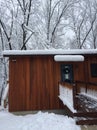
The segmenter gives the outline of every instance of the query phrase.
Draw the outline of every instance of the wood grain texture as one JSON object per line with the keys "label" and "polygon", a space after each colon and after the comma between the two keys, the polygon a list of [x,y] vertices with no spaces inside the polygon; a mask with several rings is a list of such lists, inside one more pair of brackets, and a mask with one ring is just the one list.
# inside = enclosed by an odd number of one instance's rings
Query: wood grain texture
{"label": "wood grain texture", "polygon": [[[32,95],[31,98],[32,98],[31,101],[33,103],[30,103],[35,105],[32,105],[31,109],[35,110],[38,109],[46,110],[49,109],[59,109],[59,102],[58,95],[59,93],[58,82],[60,79],[60,74],[59,76],[60,70],[60,68],[58,64],[57,66],[55,61],[54,63],[53,56],[36,56],[32,58],[31,59],[31,74],[33,78],[31,81],[31,87],[32,85],[31,90]],[[37,98],[34,101],[34,99],[36,96]]]}
{"label": "wood grain texture", "polygon": [[[9,68],[9,82],[10,86],[9,91],[9,111],[14,111],[33,110],[39,110],[62,109],[63,107],[62,103],[59,99],[58,97],[59,93],[59,83],[61,80],[61,64],[71,64],[73,65],[74,81],[74,82],[78,80],[80,81],[87,82],[93,82],[97,83],[97,78],[95,78],[91,77],[90,68],[90,64],[93,63],[97,63],[97,56],[95,55],[86,55],[85,57],[85,61],[83,62],[55,62],[54,60],[54,56],[52,55],[42,55],[40,56],[35,55],[31,56],[12,56],[10,57]],[[89,85],[84,89],[93,89],[97,90],[96,86]],[[80,83],[79,88],[83,86]],[[81,91],[79,90],[78,90],[76,91]]]}
{"label": "wood grain texture", "polygon": [[9,67],[10,69],[9,74],[10,72],[9,80],[10,80],[9,95],[9,105],[10,103],[9,107],[9,111],[14,111],[14,110],[16,111],[21,110],[25,110],[26,106],[26,89],[27,85],[26,82],[27,84],[26,80],[27,82],[26,77],[27,76],[26,73],[27,71],[26,70],[27,66],[26,68],[26,60],[23,60],[22,62],[21,57],[15,58],[17,57],[12,57],[10,60],[10,67]]}
{"label": "wood grain texture", "polygon": [[9,95],[9,111],[15,111],[34,110],[39,110],[62,109],[63,107],[58,97],[59,93],[59,88],[58,83],[60,80],[60,63],[56,63],[53,59],[53,56],[41,56],[25,57],[18,56],[14,57],[11,57],[10,60],[10,65],[9,70],[10,68],[9,75],[10,84]]}

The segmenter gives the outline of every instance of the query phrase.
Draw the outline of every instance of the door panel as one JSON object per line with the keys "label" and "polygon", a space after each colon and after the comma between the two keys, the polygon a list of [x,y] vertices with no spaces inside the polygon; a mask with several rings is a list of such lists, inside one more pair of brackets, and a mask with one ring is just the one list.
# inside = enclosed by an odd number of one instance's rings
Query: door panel
{"label": "door panel", "polygon": [[27,88],[28,83],[26,79],[27,79],[28,72],[26,71],[27,69],[27,60],[22,60],[22,58],[20,57],[16,58],[14,57],[10,59],[10,65],[9,63],[10,70],[9,74],[10,73],[9,79],[10,83],[9,92],[9,111],[17,111],[26,110],[28,105],[26,104],[28,104],[27,101],[27,97],[26,99],[28,91]]}

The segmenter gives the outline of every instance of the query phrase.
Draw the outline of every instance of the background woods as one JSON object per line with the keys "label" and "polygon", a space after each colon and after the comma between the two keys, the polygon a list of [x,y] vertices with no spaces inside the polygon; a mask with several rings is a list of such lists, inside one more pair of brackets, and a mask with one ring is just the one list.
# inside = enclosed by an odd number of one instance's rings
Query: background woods
{"label": "background woods", "polygon": [[97,27],[97,15],[97,1],[95,0],[43,0],[5,0],[7,1],[2,0],[1,2],[0,0],[0,42],[1,50],[8,49],[22,49],[20,50],[27,49],[41,49],[48,48],[46,49],[54,48],[58,49],[59,48],[96,48],[96,43],[97,37],[96,33]]}

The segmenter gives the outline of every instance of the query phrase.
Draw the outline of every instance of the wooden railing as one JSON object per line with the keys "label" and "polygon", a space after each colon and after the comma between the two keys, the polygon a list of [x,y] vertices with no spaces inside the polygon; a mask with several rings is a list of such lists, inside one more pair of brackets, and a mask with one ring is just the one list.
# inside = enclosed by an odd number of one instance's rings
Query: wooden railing
{"label": "wooden railing", "polygon": [[[82,95],[80,88],[81,90],[83,86],[85,90],[85,92],[83,93],[87,93],[88,91],[88,87],[89,89],[92,88],[90,89],[96,88],[97,91],[97,83],[88,82],[80,81],[75,81],[75,82],[71,84],[60,82],[60,84],[61,84],[65,87],[71,87],[73,95],[73,101],[74,109],[76,110],[78,110],[74,113],[71,112],[71,116],[76,117],[76,124],[81,125],[97,125],[97,100],[88,97],[87,94],[83,94]],[[93,105],[95,106],[93,109]],[[67,107],[68,109],[68,106]]]}
{"label": "wooden railing", "polygon": [[[78,109],[78,104],[79,100],[78,102],[78,96],[81,100],[82,98],[81,97],[85,98],[87,96],[82,96],[81,93],[80,89],[83,87],[84,89],[84,93],[88,94],[87,93],[88,89],[88,86],[91,86],[91,90],[93,85],[94,86],[97,88],[97,83],[88,82],[80,81],[75,81],[75,83],[73,85],[73,97],[74,107],[77,111],[79,108]],[[92,100],[93,100],[93,99],[92,98]]]}

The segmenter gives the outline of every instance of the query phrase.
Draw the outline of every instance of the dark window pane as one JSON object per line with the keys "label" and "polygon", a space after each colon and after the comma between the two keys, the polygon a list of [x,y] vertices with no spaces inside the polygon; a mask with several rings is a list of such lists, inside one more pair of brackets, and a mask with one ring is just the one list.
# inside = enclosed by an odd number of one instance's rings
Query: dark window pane
{"label": "dark window pane", "polygon": [[92,65],[91,63],[91,76],[93,77],[97,77],[97,63],[93,63]]}

